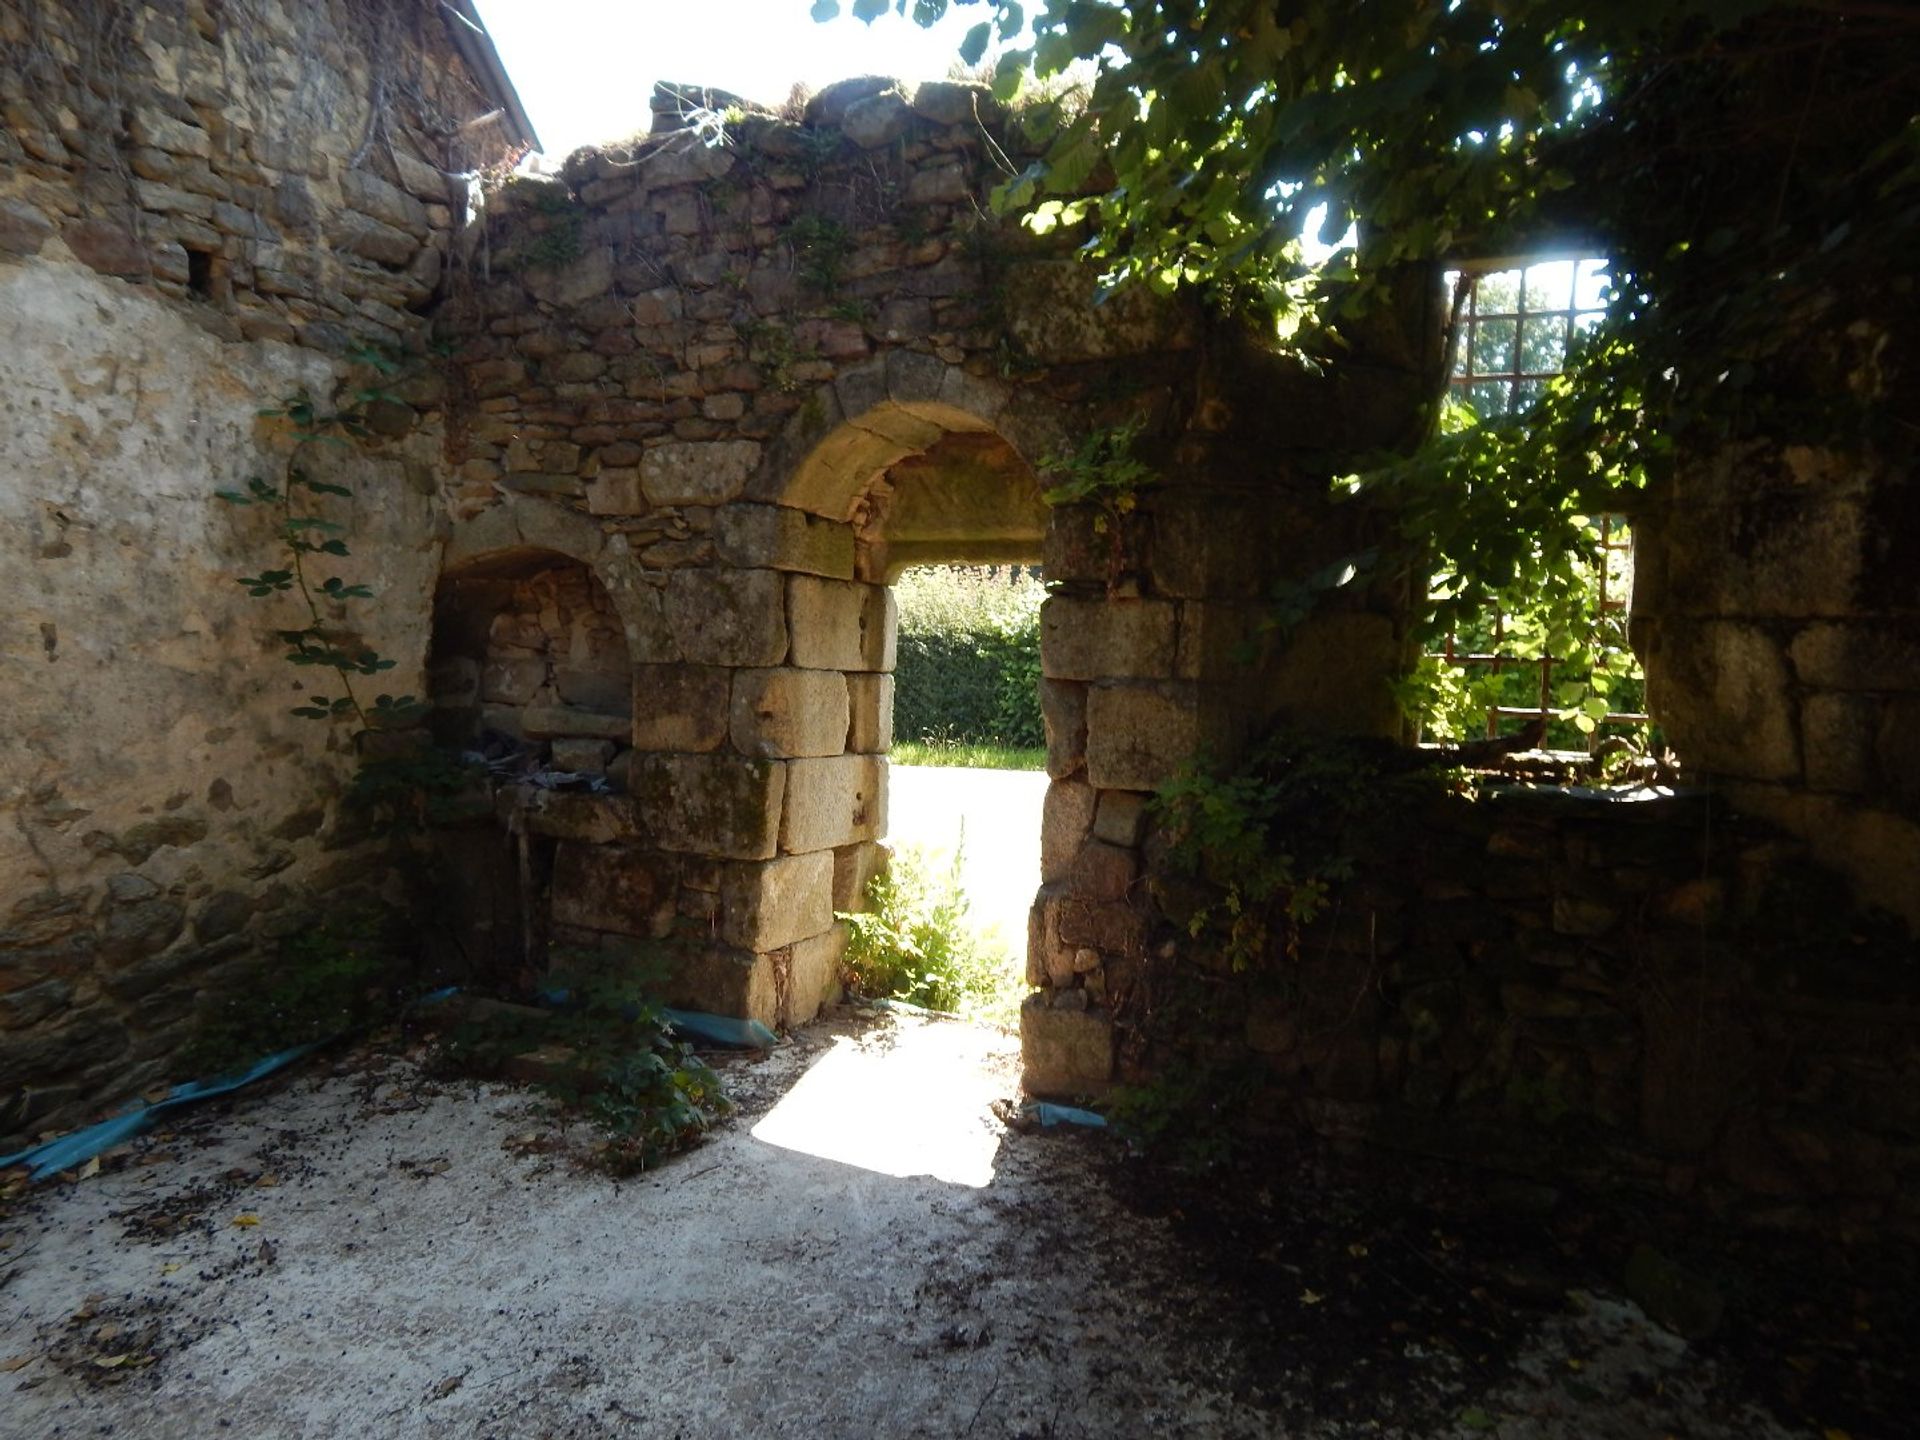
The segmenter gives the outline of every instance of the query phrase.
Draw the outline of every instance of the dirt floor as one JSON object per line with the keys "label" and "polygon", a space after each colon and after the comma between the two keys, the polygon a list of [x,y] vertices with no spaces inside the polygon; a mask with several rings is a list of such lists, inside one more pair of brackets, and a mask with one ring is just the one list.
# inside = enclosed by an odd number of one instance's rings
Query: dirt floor
{"label": "dirt floor", "polygon": [[1541,1259],[1494,1206],[1483,1234],[1423,1209],[1402,1186],[1386,1193],[1301,1169],[1280,1194],[1144,1170],[1109,1135],[1028,1129],[1012,1110],[1017,1044],[995,1030],[843,1012],[771,1053],[726,1063],[740,1112],[707,1143],[641,1179],[617,1182],[580,1164],[594,1137],[556,1121],[539,1096],[499,1086],[436,1080],[409,1055],[360,1050],[336,1056],[133,1144],[89,1177],[42,1186],[0,1220],[0,1431],[9,1436],[975,1436],[979,1437],[1236,1436],[1767,1437],[1823,1433],[1790,1415],[1734,1350],[1702,1353],[1605,1290],[1569,1285],[1565,1257]]}

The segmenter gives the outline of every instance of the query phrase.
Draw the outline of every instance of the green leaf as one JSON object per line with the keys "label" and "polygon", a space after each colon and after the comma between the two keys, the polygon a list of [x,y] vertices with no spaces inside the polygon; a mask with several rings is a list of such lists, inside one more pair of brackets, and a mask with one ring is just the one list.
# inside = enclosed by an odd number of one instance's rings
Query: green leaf
{"label": "green leaf", "polygon": [[991,37],[991,26],[989,22],[982,22],[972,26],[961,42],[960,49],[961,60],[968,65],[977,65],[983,57]]}

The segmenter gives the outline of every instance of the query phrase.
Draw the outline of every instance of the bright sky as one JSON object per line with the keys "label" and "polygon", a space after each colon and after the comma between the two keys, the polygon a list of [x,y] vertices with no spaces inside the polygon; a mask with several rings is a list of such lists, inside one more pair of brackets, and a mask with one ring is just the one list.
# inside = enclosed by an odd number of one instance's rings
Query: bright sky
{"label": "bright sky", "polygon": [[892,13],[870,26],[843,16],[822,25],[810,19],[810,0],[476,0],[548,156],[558,159],[585,144],[627,136],[650,125],[649,98],[656,80],[717,87],[772,105],[784,101],[796,79],[817,88],[838,79],[877,72],[910,80],[945,77],[966,31],[987,13],[977,7],[955,6],[940,26],[929,32]]}

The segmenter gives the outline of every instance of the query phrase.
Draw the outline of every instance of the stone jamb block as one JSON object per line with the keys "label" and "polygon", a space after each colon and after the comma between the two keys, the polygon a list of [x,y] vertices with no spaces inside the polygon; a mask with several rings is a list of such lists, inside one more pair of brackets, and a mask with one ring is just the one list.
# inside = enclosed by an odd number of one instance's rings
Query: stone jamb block
{"label": "stone jamb block", "polygon": [[1030,995],[1021,1010],[1022,1085],[1031,1095],[1061,1099],[1100,1095],[1111,1087],[1114,1052],[1112,1019],[1103,1012],[1050,1008],[1045,993]]}
{"label": "stone jamb block", "polygon": [[1096,789],[1155,790],[1197,753],[1208,735],[1201,711],[1203,691],[1191,682],[1160,684],[1119,683],[1092,686],[1088,698],[1087,778]]}
{"label": "stone jamb block", "polygon": [[787,578],[788,617],[791,630],[791,664],[801,667],[855,672],[892,671],[895,663],[897,611],[890,587],[796,575]]}
{"label": "stone jamb block", "polygon": [[834,849],[833,907],[836,913],[858,912],[866,909],[868,887],[872,879],[885,871],[890,861],[890,852],[883,843],[876,841],[864,841]]}
{"label": "stone jamb block", "polygon": [[839,848],[859,841],[875,839],[886,831],[887,767],[883,757],[867,755],[839,756],[788,761],[785,800],[779,831],[780,851],[793,854]]}
{"label": "stone jamb block", "polygon": [[838,998],[840,991],[840,968],[848,940],[848,926],[837,924],[819,934],[794,942],[791,948],[788,981],[787,1012],[783,1019],[788,1026],[804,1025],[815,1019],[823,1008]]}
{"label": "stone jamb block", "polygon": [[1046,884],[1063,878],[1090,834],[1096,815],[1097,792],[1082,780],[1057,780],[1049,785],[1043,804],[1041,843],[1041,880]]}
{"label": "stone jamb block", "polygon": [[775,950],[824,931],[833,925],[832,898],[834,859],[832,852],[823,851],[779,857],[764,862],[741,862],[726,866],[720,881],[719,936],[730,944],[756,952]]}
{"label": "stone jamb block", "polygon": [[893,744],[894,677],[883,673],[856,673],[845,676],[848,691],[850,720],[845,748],[850,752],[862,754],[886,754]]}
{"label": "stone jamb block", "polygon": [[730,731],[734,747],[744,754],[776,758],[837,756],[845,751],[849,727],[849,694],[847,678],[837,671],[786,668],[742,669],[733,674]]}
{"label": "stone jamb block", "polygon": [[1114,678],[1162,679],[1173,676],[1176,658],[1177,612],[1175,605],[1164,601],[1078,599],[1056,595],[1044,601],[1041,613],[1041,654],[1043,674],[1052,679],[1087,681]]}
{"label": "stone jamb block", "polygon": [[1086,764],[1088,686],[1083,683],[1043,679],[1038,686],[1047,748],[1046,771],[1053,780],[1066,779],[1081,771]]}

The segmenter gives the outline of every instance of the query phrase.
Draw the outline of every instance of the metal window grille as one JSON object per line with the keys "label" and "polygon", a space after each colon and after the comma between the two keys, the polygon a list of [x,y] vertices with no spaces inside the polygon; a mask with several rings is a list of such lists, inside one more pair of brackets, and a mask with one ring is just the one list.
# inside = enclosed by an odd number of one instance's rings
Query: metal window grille
{"label": "metal window grille", "polygon": [[[1482,419],[1521,412],[1533,403],[1562,369],[1572,341],[1598,323],[1605,310],[1607,261],[1596,257],[1465,269],[1451,274],[1455,339],[1449,377],[1449,391]],[[1565,660],[1550,654],[1531,656],[1508,652],[1505,616],[1494,615],[1491,646],[1485,653],[1461,648],[1458,635],[1450,631],[1436,659],[1453,667],[1484,668],[1494,676],[1506,670],[1531,670],[1537,674],[1536,704],[1490,706],[1485,717],[1485,734],[1497,737],[1503,720],[1552,720],[1561,710],[1554,703],[1557,671]],[[1599,516],[1596,615],[1600,626],[1626,611],[1631,591],[1632,541],[1624,516]],[[1590,754],[1606,728],[1645,730],[1652,721],[1644,712],[1611,710],[1596,719],[1585,740]]]}

